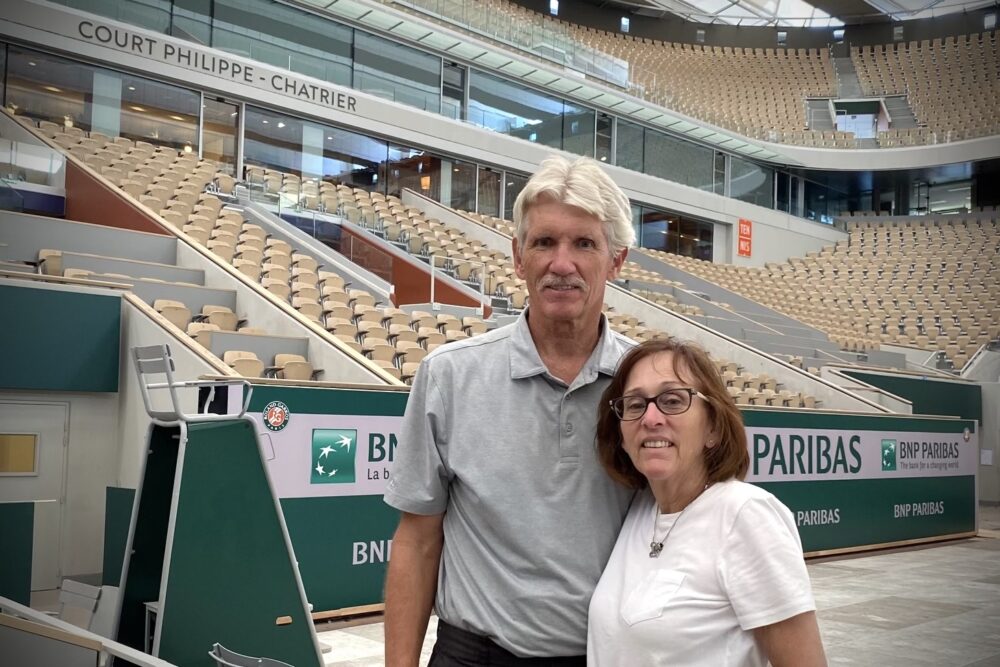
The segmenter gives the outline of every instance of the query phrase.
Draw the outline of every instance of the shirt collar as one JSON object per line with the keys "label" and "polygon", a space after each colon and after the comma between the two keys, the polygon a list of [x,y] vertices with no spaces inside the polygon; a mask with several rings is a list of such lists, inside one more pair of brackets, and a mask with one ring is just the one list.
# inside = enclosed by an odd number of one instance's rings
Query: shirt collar
{"label": "shirt collar", "polygon": [[[528,309],[524,309],[514,324],[514,329],[511,336],[510,367],[512,380],[549,373],[542,361],[533,340],[528,324]],[[601,313],[601,333],[595,349],[579,374],[574,384],[591,382],[595,379],[597,372],[613,376],[621,356],[621,349],[611,341],[613,335],[605,315]]]}

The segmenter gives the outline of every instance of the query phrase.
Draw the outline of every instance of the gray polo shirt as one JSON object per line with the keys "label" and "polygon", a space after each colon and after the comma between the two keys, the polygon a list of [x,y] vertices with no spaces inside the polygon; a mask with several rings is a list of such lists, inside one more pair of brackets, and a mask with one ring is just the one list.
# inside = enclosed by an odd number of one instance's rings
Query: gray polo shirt
{"label": "gray polo shirt", "polygon": [[590,359],[570,386],[549,374],[536,351],[524,314],[513,324],[437,349],[423,361],[410,394],[392,474],[384,501],[401,511],[425,515],[444,513],[444,542],[436,601],[437,615],[452,625],[487,636],[519,656],[544,657],[585,654],[588,603],[612,548],[633,493],[608,478],[596,458],[595,435],[598,400],[623,354],[635,344],[602,323],[602,335]]}

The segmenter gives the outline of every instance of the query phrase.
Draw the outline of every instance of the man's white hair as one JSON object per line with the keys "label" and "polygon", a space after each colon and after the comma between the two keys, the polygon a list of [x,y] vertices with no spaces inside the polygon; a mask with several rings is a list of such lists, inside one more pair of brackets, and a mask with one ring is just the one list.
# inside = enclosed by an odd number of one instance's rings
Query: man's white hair
{"label": "man's white hair", "polygon": [[582,157],[571,162],[562,156],[555,155],[545,159],[517,197],[513,209],[513,219],[519,244],[523,247],[528,229],[528,212],[533,205],[544,199],[551,200],[579,208],[592,215],[602,223],[607,241],[613,255],[635,243],[635,232],[632,224],[630,203],[627,196],[601,168],[598,162],[590,158]]}

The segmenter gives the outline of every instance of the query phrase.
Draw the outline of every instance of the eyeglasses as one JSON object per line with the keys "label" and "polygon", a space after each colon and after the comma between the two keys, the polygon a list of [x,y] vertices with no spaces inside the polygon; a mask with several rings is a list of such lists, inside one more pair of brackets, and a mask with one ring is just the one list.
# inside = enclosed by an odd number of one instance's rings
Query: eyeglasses
{"label": "eyeglasses", "polygon": [[704,400],[709,400],[702,393],[692,388],[685,387],[669,389],[652,398],[648,398],[636,395],[619,397],[608,402],[619,419],[623,421],[630,421],[638,419],[645,414],[650,403],[655,404],[658,410],[665,415],[675,415],[684,413],[690,408],[693,396],[697,396]]}

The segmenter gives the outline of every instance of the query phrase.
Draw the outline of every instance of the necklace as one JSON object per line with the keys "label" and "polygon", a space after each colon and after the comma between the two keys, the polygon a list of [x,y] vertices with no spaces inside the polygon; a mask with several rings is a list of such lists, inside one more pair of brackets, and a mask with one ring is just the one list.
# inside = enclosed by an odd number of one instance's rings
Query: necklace
{"label": "necklace", "polygon": [[656,535],[656,526],[660,513],[658,504],[654,503],[655,506],[653,532],[649,555],[650,558],[657,558],[663,550],[665,542],[687,508],[691,506],[700,496],[703,492],[709,488],[710,484],[706,483],[702,490],[679,512],[677,517],[668,529],[662,539],[657,542]]}

